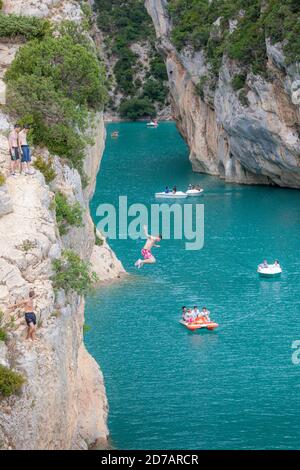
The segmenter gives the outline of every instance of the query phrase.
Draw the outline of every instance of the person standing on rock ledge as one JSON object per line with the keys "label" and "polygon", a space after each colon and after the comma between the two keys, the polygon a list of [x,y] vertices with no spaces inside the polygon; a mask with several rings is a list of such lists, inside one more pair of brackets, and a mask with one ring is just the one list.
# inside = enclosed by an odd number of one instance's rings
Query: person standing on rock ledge
{"label": "person standing on rock ledge", "polygon": [[9,309],[13,309],[21,307],[24,307],[25,319],[27,326],[27,331],[26,340],[30,339],[34,342],[36,335],[36,316],[33,310],[34,310],[33,305],[33,300],[35,296],[35,295],[34,291],[30,291],[27,299],[24,300],[9,307]]}
{"label": "person standing on rock ledge", "polygon": [[15,124],[14,128],[10,133],[8,138],[10,155],[11,157],[11,176],[16,176],[16,171],[18,167],[19,169],[19,173],[21,173],[20,159],[19,144],[19,132],[21,131],[21,127],[19,124]]}
{"label": "person standing on rock ledge", "polygon": [[32,170],[30,165],[31,161],[31,157],[30,148],[27,142],[27,135],[29,131],[30,127],[27,125],[25,125],[19,134],[19,145],[21,150],[22,156],[21,163],[22,161],[22,168],[25,175],[29,175],[34,174],[34,170]]}

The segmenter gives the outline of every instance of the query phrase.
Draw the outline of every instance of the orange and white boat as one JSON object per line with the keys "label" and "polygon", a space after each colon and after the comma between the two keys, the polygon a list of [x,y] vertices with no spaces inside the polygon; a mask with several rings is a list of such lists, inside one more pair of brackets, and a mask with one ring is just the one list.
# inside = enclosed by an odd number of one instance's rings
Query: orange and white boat
{"label": "orange and white boat", "polygon": [[191,322],[180,320],[180,323],[188,329],[188,330],[193,331],[204,329],[206,329],[212,331],[216,329],[219,325],[218,323],[212,322],[208,322],[201,318],[200,318]]}

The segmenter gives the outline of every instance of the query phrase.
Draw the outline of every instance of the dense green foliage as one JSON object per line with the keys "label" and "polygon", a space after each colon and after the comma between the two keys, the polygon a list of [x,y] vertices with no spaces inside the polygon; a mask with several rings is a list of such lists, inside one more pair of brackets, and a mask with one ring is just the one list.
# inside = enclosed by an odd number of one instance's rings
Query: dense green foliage
{"label": "dense green foliage", "polygon": [[2,365],[0,365],[0,395],[7,397],[16,393],[21,388],[25,381],[23,377],[19,374],[8,368]]}
{"label": "dense green foliage", "polygon": [[45,178],[46,183],[48,184],[52,182],[55,179],[56,175],[55,170],[53,166],[53,162],[51,158],[47,161],[41,156],[38,156],[34,162],[33,166],[43,174]]}
{"label": "dense green foliage", "polygon": [[[176,46],[180,48],[190,44],[196,49],[204,49],[208,61],[211,65],[211,70],[214,75],[218,74],[223,54],[227,53],[229,57],[238,61],[246,69],[261,74],[265,74],[267,60],[265,38],[269,37],[272,42],[287,41],[284,47],[288,63],[300,59],[300,2],[296,0],[245,0],[194,0],[169,0],[169,10],[174,23],[172,38]],[[229,20],[237,20],[237,26],[233,33],[229,32]],[[221,17],[219,26],[214,23]]]}
{"label": "dense green foliage", "polygon": [[145,8],[143,0],[95,0],[96,9],[99,13],[98,19],[98,23],[101,30],[106,33],[108,37],[114,38],[113,45],[114,52],[127,47],[134,42],[151,38],[151,36],[154,40],[154,32],[150,17],[149,17]]}
{"label": "dense green foliage", "polygon": [[56,218],[59,230],[60,235],[65,235],[68,231],[68,226],[74,226],[78,227],[82,226],[82,220],[83,210],[79,203],[80,202],[69,203],[66,196],[63,193],[59,192],[55,194],[55,202]]}
{"label": "dense green foliage", "polygon": [[52,279],[53,283],[55,289],[62,289],[66,292],[75,292],[80,295],[84,295],[98,279],[95,273],[91,271],[91,265],[83,260],[72,250],[67,250],[62,253],[62,258],[53,261],[53,265],[54,275]]}
{"label": "dense green foliage", "polygon": [[122,102],[120,108],[120,112],[121,116],[132,120],[136,120],[147,116],[154,117],[156,113],[155,107],[148,98],[132,98]]}
{"label": "dense green foliage", "polygon": [[94,53],[87,44],[84,36],[79,43],[80,37],[77,32],[73,35],[70,27],[64,25],[64,33],[56,37],[49,35],[42,39],[29,41],[25,46],[21,48],[6,74],[5,79],[7,83],[8,108],[11,114],[16,116],[22,122],[32,124],[33,130],[33,143],[46,145],[51,152],[67,159],[70,164],[82,172],[82,163],[84,156],[84,151],[87,140],[84,135],[87,126],[88,110],[93,109],[98,109],[102,107],[106,99],[105,81],[103,69]]}
{"label": "dense green foliage", "polygon": [[50,31],[50,25],[48,21],[33,17],[21,16],[12,14],[6,15],[0,12],[0,38],[16,38],[27,39],[40,38]]}
{"label": "dense green foliage", "polygon": [[[153,24],[145,8],[143,0],[96,0],[95,7],[98,14],[98,24],[100,28],[105,34],[107,48],[112,56],[116,57],[116,62],[114,68],[114,74],[117,84],[117,90],[122,92],[126,100],[139,99],[139,104],[145,103],[146,107],[142,115],[147,116],[148,102],[140,100],[146,97],[149,98],[152,103],[156,103],[158,108],[162,106],[166,99],[168,91],[164,83],[167,79],[165,64],[160,56],[155,50],[154,46],[155,36]],[[139,59],[138,55],[131,50],[129,46],[138,42],[145,45],[151,50],[149,65],[145,66]],[[130,118],[131,112],[126,117]],[[124,117],[124,106],[122,106]]]}

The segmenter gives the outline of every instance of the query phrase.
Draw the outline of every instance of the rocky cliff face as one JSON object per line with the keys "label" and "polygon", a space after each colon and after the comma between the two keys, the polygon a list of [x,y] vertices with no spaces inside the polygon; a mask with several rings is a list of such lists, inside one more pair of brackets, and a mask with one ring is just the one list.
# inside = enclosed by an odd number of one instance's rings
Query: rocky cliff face
{"label": "rocky cliff face", "polygon": [[146,0],[145,5],[154,22],[157,38],[157,47],[165,59],[168,73],[173,111],[179,129],[190,147],[190,159],[195,171],[216,175],[230,182],[261,184],[272,184],[296,188],[300,188],[300,136],[299,132],[300,112],[298,95],[300,72],[299,63],[286,67],[280,44],[273,46],[267,42],[268,64],[268,71],[273,80],[268,81],[249,73],[246,82],[247,89],[246,103],[242,104],[232,86],[232,78],[239,70],[236,63],[224,56],[217,85],[213,92],[204,86],[202,97],[197,94],[196,86],[207,73],[207,66],[202,51],[195,52],[189,47],[179,53],[170,40],[172,24],[167,11],[167,0]]}
{"label": "rocky cliff face", "polygon": [[[54,293],[52,282],[52,260],[58,258],[64,248],[73,248],[84,260],[91,260],[102,280],[113,279],[125,271],[105,241],[102,246],[95,246],[94,226],[89,213],[88,202],[93,193],[104,145],[105,133],[102,113],[98,113],[90,127],[95,143],[86,149],[85,170],[90,181],[88,187],[83,190],[78,172],[61,163],[59,157],[53,157],[56,177],[50,186],[46,184],[43,175],[39,172],[31,176],[9,177],[9,159],[7,137],[11,124],[8,117],[0,110],[0,172],[6,176],[6,184],[0,187],[0,309],[4,314],[3,323],[10,323],[6,345],[0,340],[0,363],[21,373],[27,380],[19,395],[0,400],[0,448],[27,449],[85,449],[97,440],[106,441],[108,433],[106,422],[107,404],[103,379],[99,366],[87,352],[83,343],[84,299],[76,294],[67,295],[62,291]],[[26,1],[4,1],[4,11],[52,17],[57,20],[66,18],[80,21],[81,11],[78,2],[49,0],[44,2],[31,1],[29,8]],[[62,191],[69,199],[79,201],[85,213],[83,227],[72,228],[66,236],[59,237],[52,201],[56,190]],[[25,341],[25,325],[22,311],[8,311],[8,305],[27,296],[30,289],[36,292],[35,308],[38,322],[38,339],[35,343]],[[0,44],[0,71],[2,75],[12,60],[19,45],[13,44]],[[47,150],[35,148],[34,157],[41,155],[47,160],[49,155]],[[2,101],[6,99],[3,92]]]}

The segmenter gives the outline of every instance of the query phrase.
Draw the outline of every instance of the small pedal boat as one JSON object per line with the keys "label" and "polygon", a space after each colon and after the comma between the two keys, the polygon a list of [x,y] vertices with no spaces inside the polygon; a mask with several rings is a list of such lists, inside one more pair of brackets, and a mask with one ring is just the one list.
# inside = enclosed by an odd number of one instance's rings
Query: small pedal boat
{"label": "small pedal boat", "polygon": [[203,194],[204,190],[205,189],[199,189],[201,190],[195,189],[189,189],[191,190],[187,190],[186,193],[188,197],[194,197],[201,196]]}
{"label": "small pedal boat", "polygon": [[217,323],[213,322],[206,322],[202,320],[196,320],[192,322],[188,322],[183,320],[180,320],[180,323],[188,329],[188,330],[193,331],[199,330],[201,329],[205,329],[213,331],[215,329],[219,326]]}
{"label": "small pedal boat", "polygon": [[177,199],[186,198],[188,197],[187,193],[180,191],[175,192],[177,193],[173,193],[172,191],[168,193],[164,192],[155,193],[155,197],[157,198],[168,199]]}
{"label": "small pedal boat", "polygon": [[274,265],[268,265],[268,267],[258,266],[258,267],[257,271],[260,277],[265,277],[269,278],[278,277],[280,276],[282,272],[282,268],[278,265],[272,264]]}

